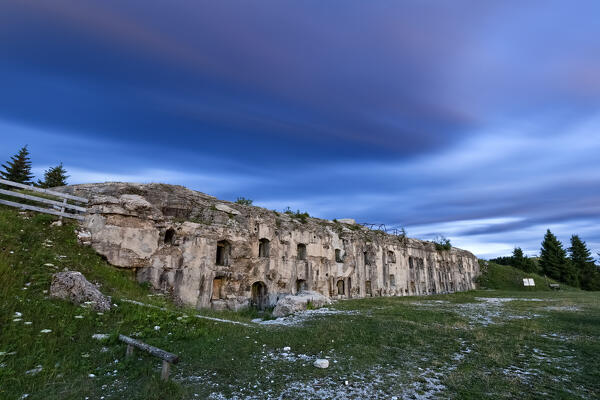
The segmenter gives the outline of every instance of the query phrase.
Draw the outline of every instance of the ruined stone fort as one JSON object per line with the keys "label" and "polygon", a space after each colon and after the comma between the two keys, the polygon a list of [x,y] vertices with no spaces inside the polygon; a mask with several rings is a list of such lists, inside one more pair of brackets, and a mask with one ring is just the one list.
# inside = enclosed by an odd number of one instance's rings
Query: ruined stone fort
{"label": "ruined stone fort", "polygon": [[179,186],[156,184],[106,183],[68,186],[63,191],[90,198],[90,206],[80,237],[115,266],[134,269],[138,280],[150,283],[155,289],[170,293],[180,303],[200,308],[227,309],[235,310],[250,306],[262,307],[272,306],[283,296],[305,290],[315,291],[331,298],[359,298],[377,296],[401,296],[446,293],[475,289],[474,279],[479,273],[478,261],[473,254],[462,249],[437,250],[434,243],[369,229],[350,220],[331,221],[229,202]]}

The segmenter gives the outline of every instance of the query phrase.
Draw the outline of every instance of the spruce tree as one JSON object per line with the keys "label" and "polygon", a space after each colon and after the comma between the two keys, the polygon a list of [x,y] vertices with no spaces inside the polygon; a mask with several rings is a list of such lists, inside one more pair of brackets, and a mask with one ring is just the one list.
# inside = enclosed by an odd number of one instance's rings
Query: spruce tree
{"label": "spruce tree", "polygon": [[522,249],[517,247],[513,250],[512,261],[512,266],[513,266],[526,272],[536,272],[537,268],[533,260],[524,255]]}
{"label": "spruce tree", "polygon": [[543,273],[553,279],[564,282],[568,284],[577,286],[577,277],[574,269],[567,257],[566,252],[561,243],[552,232],[548,229],[544,237],[542,244],[539,263]]}
{"label": "spruce tree", "polygon": [[0,174],[3,179],[24,184],[31,184],[33,176],[31,172],[31,163],[28,150],[26,145],[14,156],[5,164],[1,164],[5,171],[0,171]]}
{"label": "spruce tree", "polygon": [[580,239],[578,235],[573,235],[571,238],[571,246],[568,250],[571,262],[577,273],[582,290],[592,290],[595,285],[595,281],[597,272],[593,257],[591,256],[591,252],[588,248],[585,242]]}
{"label": "spruce tree", "polygon": [[37,186],[44,188],[50,188],[54,187],[63,186],[67,184],[67,180],[68,176],[66,173],[67,172],[64,168],[62,162],[58,166],[50,168],[44,172],[44,181],[38,180]]}
{"label": "spruce tree", "polygon": [[513,251],[512,258],[512,264],[514,267],[522,270],[523,269],[524,259],[523,252],[521,248],[519,247],[515,247]]}

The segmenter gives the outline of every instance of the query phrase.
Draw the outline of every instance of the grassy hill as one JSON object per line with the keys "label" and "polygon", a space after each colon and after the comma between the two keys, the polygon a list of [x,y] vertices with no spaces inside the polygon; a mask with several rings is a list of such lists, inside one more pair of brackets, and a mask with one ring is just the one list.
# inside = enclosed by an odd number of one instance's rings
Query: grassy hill
{"label": "grassy hill", "polygon": [[[548,291],[552,290],[549,286],[550,283],[559,283],[552,279],[544,277],[534,273],[527,273],[511,266],[502,265],[487,261],[480,260],[481,271],[482,273],[478,279],[478,283],[481,288],[524,291]],[[523,278],[533,278],[535,282],[535,287],[525,287],[523,284]],[[561,283],[560,283],[561,290],[578,290]]]}
{"label": "grassy hill", "polygon": [[[487,268],[481,283],[493,289],[437,296],[357,299],[337,302],[327,314],[316,314],[300,324],[263,325],[250,322],[257,315],[251,311],[213,313],[202,310],[202,315],[246,322],[242,325],[198,318],[198,310],[180,309],[135,282],[132,272],[111,267],[89,247],[78,246],[73,224],[51,227],[52,217],[0,207],[0,399],[262,399],[431,398],[592,398],[600,396],[600,373],[595,359],[600,350],[600,299],[597,293],[577,291],[545,292],[543,278],[535,277],[538,291],[531,295],[519,285],[519,270],[493,265]],[[80,271],[92,282],[98,283],[102,292],[111,296],[116,307],[104,314],[47,296],[52,274],[65,268]],[[114,338],[120,332],[179,355],[182,361],[173,368],[171,382],[159,381],[160,360],[137,351],[134,357],[125,359],[125,346]],[[314,358],[330,358],[329,369],[313,368]],[[109,340],[98,341],[91,338],[96,332],[113,334]],[[149,308],[125,302],[126,298],[165,308]]]}

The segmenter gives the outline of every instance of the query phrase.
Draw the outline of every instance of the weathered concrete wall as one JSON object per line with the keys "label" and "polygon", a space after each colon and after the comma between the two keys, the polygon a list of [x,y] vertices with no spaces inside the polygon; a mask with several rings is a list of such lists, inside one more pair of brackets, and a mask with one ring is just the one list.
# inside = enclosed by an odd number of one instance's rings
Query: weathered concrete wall
{"label": "weathered concrete wall", "polygon": [[106,183],[68,186],[62,190],[91,198],[90,211],[84,225],[91,235],[91,245],[113,265],[136,269],[139,281],[150,281],[155,288],[170,292],[183,303],[201,308],[206,307],[236,309],[254,303],[261,305],[274,305],[278,298],[305,288],[334,298],[413,295],[444,293],[474,289],[474,278],[480,273],[476,257],[469,252],[454,248],[448,251],[436,251],[433,243],[373,231],[359,225],[297,216],[221,201],[213,197],[178,186],[155,184]]}

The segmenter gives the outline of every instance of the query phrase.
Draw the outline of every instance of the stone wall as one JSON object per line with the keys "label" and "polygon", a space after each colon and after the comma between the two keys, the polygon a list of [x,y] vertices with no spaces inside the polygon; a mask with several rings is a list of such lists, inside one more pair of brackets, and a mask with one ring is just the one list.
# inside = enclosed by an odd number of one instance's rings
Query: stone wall
{"label": "stone wall", "polygon": [[149,282],[157,289],[169,292],[182,303],[200,308],[235,309],[254,304],[260,307],[274,305],[279,297],[305,289],[312,290],[333,298],[418,295],[462,291],[475,288],[474,279],[480,272],[476,257],[468,251],[453,248],[448,251],[437,251],[432,243],[371,230],[345,219],[344,223],[276,212],[257,207],[235,204],[178,186],[154,184],[106,183],[68,186],[62,190],[91,199],[89,213],[84,224],[88,242],[113,265],[125,268],[135,268],[138,281]]}

